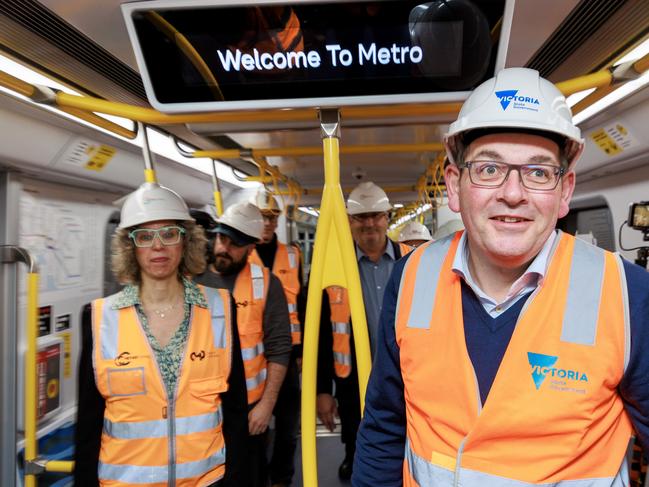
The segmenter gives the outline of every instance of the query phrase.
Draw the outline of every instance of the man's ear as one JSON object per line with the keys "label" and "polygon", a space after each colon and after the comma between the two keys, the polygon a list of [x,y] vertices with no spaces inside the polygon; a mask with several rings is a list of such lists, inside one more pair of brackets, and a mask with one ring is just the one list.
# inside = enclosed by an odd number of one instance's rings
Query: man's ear
{"label": "man's ear", "polygon": [[569,211],[569,204],[571,200],[574,190],[576,182],[576,176],[574,171],[570,171],[562,178],[561,185],[561,197],[558,218],[561,218],[567,215]]}
{"label": "man's ear", "polygon": [[449,208],[456,213],[460,213],[460,201],[459,197],[460,191],[461,170],[454,164],[448,164],[445,169],[444,174]]}

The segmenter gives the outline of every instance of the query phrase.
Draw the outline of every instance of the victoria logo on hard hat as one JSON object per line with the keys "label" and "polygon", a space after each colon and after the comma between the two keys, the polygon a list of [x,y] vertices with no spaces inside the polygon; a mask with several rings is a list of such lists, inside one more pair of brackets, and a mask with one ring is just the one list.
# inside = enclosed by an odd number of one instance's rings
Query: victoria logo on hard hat
{"label": "victoria logo on hard hat", "polygon": [[522,109],[526,110],[537,111],[540,104],[538,98],[528,96],[518,95],[518,90],[503,90],[495,92],[500,104],[505,112],[511,103],[513,109]]}

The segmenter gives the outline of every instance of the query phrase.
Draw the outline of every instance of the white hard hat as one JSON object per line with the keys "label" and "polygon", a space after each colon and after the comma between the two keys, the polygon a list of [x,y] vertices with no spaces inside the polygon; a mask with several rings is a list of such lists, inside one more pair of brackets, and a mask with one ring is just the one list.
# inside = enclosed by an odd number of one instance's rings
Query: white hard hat
{"label": "white hard hat", "polygon": [[457,155],[463,144],[463,137],[472,131],[489,133],[493,131],[488,129],[505,129],[509,128],[520,131],[545,132],[565,142],[563,149],[570,166],[576,161],[583,150],[584,144],[580,129],[573,124],[571,112],[562,93],[550,82],[541,77],[537,71],[525,68],[508,68],[501,71],[494,77],[484,82],[475,89],[463,104],[457,120],[450,125],[448,133],[444,137],[447,154],[451,162],[455,164]]}
{"label": "white hard hat", "polygon": [[433,240],[438,240],[443,238],[456,232],[464,229],[464,225],[461,219],[452,219],[441,225],[433,235]]}
{"label": "white hard hat", "polygon": [[226,209],[222,216],[217,219],[217,227],[212,231],[216,233],[225,233],[232,237],[229,232],[220,232],[220,226],[225,225],[232,228],[253,239],[257,240],[261,239],[264,227],[263,218],[261,212],[256,206],[249,202],[241,202],[230,206]]}
{"label": "white hard hat", "polygon": [[257,193],[250,198],[249,202],[256,206],[259,210],[263,212],[267,212],[277,214],[281,213],[279,203],[277,200],[270,192],[263,188],[261,188]]}
{"label": "white hard hat", "polygon": [[404,226],[399,235],[398,240],[400,242],[404,242],[412,240],[424,240],[428,241],[433,239],[427,227],[421,223],[416,221],[411,221]]}
{"label": "white hard hat", "polygon": [[121,209],[121,214],[120,223],[118,228],[127,228],[148,222],[163,220],[194,221],[190,214],[187,206],[183,199],[174,191],[156,183],[147,183],[142,184],[137,190],[129,194],[125,199]]}
{"label": "white hard hat", "polygon": [[372,182],[363,182],[351,191],[347,201],[347,214],[352,215],[366,213],[389,211],[392,207],[386,194],[381,188]]}

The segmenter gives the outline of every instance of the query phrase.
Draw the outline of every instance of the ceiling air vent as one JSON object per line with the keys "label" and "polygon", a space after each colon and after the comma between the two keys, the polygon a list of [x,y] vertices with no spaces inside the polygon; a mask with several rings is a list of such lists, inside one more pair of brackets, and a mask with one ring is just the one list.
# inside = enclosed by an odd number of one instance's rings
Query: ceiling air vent
{"label": "ceiling air vent", "polygon": [[646,34],[649,16],[646,0],[582,0],[552,35],[528,62],[527,67],[538,70],[542,76],[556,82],[579,76],[605,67],[631,45]]}
{"label": "ceiling air vent", "polygon": [[[101,96],[114,99],[141,103],[147,99],[139,74],[38,2],[33,0],[2,0],[0,4],[0,42],[14,54],[51,72],[77,86],[92,90]],[[118,87],[105,86],[105,80],[109,80]],[[119,93],[119,88],[129,93]]]}

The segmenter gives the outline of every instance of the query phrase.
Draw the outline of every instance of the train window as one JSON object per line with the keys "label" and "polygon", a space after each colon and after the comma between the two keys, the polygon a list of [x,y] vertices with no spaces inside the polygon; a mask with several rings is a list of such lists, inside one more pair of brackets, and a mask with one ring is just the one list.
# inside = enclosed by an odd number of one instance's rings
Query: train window
{"label": "train window", "polygon": [[605,197],[594,197],[581,200],[573,201],[568,214],[558,222],[558,228],[573,235],[577,234],[584,235],[590,233],[596,240],[596,244],[603,249],[611,251],[616,251],[615,238],[615,232],[612,215]]}
{"label": "train window", "polygon": [[248,2],[222,2],[213,6],[205,6],[205,2],[165,0],[123,4],[126,21],[150,102],[161,111],[199,111],[223,109],[305,107],[348,104],[372,104],[461,99],[457,92],[469,90],[492,75],[496,51],[492,46],[490,31],[503,16],[505,0],[458,0],[423,3],[411,0],[312,2],[298,1],[261,6]]}

